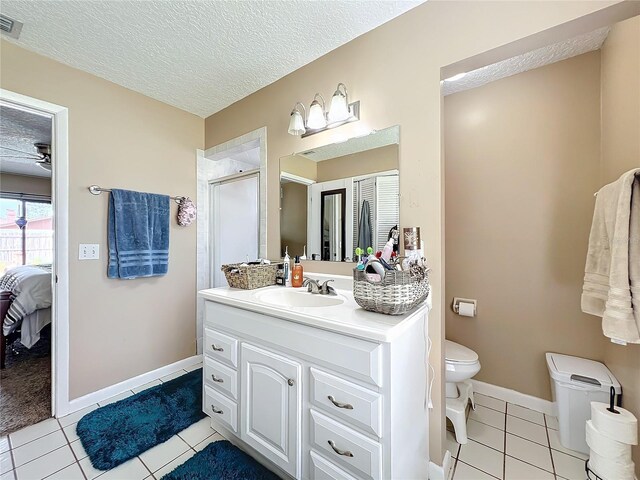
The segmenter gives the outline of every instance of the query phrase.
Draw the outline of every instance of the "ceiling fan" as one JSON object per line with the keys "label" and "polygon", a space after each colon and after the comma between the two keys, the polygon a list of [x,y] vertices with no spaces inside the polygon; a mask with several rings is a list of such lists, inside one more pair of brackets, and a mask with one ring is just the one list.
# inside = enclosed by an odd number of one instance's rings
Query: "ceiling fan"
{"label": "ceiling fan", "polygon": [[15,154],[0,155],[0,157],[7,157],[32,160],[42,168],[48,171],[52,171],[51,145],[43,143],[35,143],[34,146],[38,153],[25,152],[4,146],[0,146],[0,149],[8,150],[17,153]]}

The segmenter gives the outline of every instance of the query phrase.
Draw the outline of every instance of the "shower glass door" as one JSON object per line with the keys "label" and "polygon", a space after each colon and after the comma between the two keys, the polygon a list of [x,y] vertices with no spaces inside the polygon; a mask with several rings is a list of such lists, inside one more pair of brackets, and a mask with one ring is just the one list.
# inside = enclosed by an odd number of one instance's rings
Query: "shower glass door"
{"label": "shower glass door", "polygon": [[259,252],[259,173],[252,173],[241,176],[235,176],[226,180],[222,179],[210,184],[212,229],[211,250],[213,258],[211,276],[211,287],[227,286],[225,275],[221,270],[221,265],[257,260]]}

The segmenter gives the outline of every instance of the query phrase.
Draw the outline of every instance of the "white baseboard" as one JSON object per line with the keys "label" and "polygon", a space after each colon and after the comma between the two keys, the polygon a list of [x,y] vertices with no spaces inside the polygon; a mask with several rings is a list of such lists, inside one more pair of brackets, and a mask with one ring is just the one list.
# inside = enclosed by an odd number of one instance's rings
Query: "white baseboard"
{"label": "white baseboard", "polygon": [[114,396],[141,386],[160,378],[197,364],[202,362],[202,355],[196,355],[140,375],[72,400],[62,409],[56,413],[56,417],[61,417],[108,399]]}
{"label": "white baseboard", "polygon": [[475,392],[502,400],[552,416],[557,415],[554,403],[550,401],[522,393],[517,391],[472,379],[471,380]]}
{"label": "white baseboard", "polygon": [[450,451],[446,450],[445,453],[442,466],[438,465],[431,461],[429,462],[428,471],[428,480],[447,480],[449,477],[450,471],[453,466],[452,455]]}

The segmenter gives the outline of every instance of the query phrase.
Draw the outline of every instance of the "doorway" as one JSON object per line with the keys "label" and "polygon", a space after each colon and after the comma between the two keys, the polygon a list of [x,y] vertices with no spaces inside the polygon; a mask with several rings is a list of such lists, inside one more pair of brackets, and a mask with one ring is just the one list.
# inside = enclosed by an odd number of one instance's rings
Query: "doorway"
{"label": "doorway", "polygon": [[39,422],[52,416],[51,328],[53,237],[53,214],[51,192],[51,168],[52,116],[4,102],[0,106],[0,318],[3,326],[0,332],[0,436]]}
{"label": "doorway", "polygon": [[[17,405],[13,398],[11,402],[0,401],[1,435],[38,422],[46,418],[70,413],[68,390],[68,116],[67,108],[5,90],[0,89],[0,192],[2,227],[0,231],[0,285],[2,292],[3,356],[5,367],[2,371],[2,389],[11,390],[14,375],[18,378]],[[20,293],[29,287],[32,297],[27,301],[21,301]],[[15,286],[22,283],[29,284],[14,291]],[[38,408],[25,407],[32,403],[38,404]]]}
{"label": "doorway", "polygon": [[[482,366],[472,379],[477,409],[469,414],[466,431],[470,444],[481,441],[475,426],[482,414],[497,408],[506,413],[506,422],[492,424],[492,433],[500,434],[507,456],[495,455],[495,462],[505,478],[518,478],[526,461],[531,479],[553,474],[566,479],[584,472],[587,446],[562,438],[562,418],[557,418],[557,404],[544,354],[551,352],[608,363],[607,344],[602,334],[601,319],[582,310],[581,304],[590,231],[594,214],[594,192],[638,164],[637,156],[618,156],[618,146],[637,145],[637,132],[627,129],[621,113],[638,98],[637,69],[632,68],[638,52],[639,16],[559,41],[462,74],[448,76],[442,81],[445,203],[446,303],[451,306],[456,296],[479,300],[470,319],[452,308],[446,309],[447,415],[465,402],[464,391],[449,373],[462,345],[476,353]],[[485,464],[456,462],[453,477],[479,475]],[[516,417],[538,424],[539,440],[532,434],[520,440]],[[635,358],[616,357],[611,370],[617,376],[630,370]],[[468,445],[459,446],[454,435],[447,431],[449,449],[455,458],[464,457]],[[541,442],[550,448],[534,459],[514,452],[534,451]],[[462,424],[455,426],[456,434],[466,429]]]}
{"label": "doorway", "polygon": [[[266,128],[265,126],[205,150],[197,152],[197,207],[198,211],[197,226],[197,291],[227,284],[220,268],[222,264],[246,261],[248,254],[250,259],[266,258],[266,236],[267,195],[266,186],[267,142]],[[197,352],[201,354],[203,339],[204,302],[203,298],[197,298],[196,315]],[[239,239],[245,240],[247,234],[252,239],[241,245],[236,245]],[[233,228],[242,228],[242,235],[234,231]],[[244,207],[239,208],[236,204],[239,200]],[[258,239],[256,249],[255,240],[256,234]],[[252,215],[245,215],[248,210]]]}

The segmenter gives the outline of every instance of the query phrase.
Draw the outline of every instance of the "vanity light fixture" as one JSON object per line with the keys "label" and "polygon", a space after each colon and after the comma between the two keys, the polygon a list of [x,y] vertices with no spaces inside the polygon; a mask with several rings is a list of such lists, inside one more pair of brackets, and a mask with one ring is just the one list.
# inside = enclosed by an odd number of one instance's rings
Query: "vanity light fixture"
{"label": "vanity light fixture", "polygon": [[[309,115],[307,125],[310,129],[315,130],[321,129],[327,127],[327,120],[325,110],[325,101],[321,94],[316,93],[310,107]],[[319,103],[318,98],[322,101],[322,105]]]}
{"label": "vanity light fixture", "polygon": [[[339,83],[332,97],[331,103],[328,115],[328,120],[331,122],[343,121],[349,118],[350,114],[348,102],[348,95],[346,86],[342,83]],[[340,91],[342,86],[344,91]]]}
{"label": "vanity light fixture", "polygon": [[[291,113],[288,131],[289,134],[294,135],[303,135],[306,131],[306,126],[305,128],[306,120],[305,121],[306,114],[306,110],[303,104],[297,101]],[[302,113],[298,107],[298,106],[302,107]]]}
{"label": "vanity light fixture", "polygon": [[324,98],[321,94],[316,93],[310,106],[307,118],[305,120],[305,115],[306,111],[303,104],[299,102],[296,103],[291,113],[288,131],[289,134],[297,136],[300,135],[302,138],[355,121],[360,120],[360,101],[349,103],[347,89],[344,83],[339,83],[332,97],[329,112],[326,111],[326,104]]}

